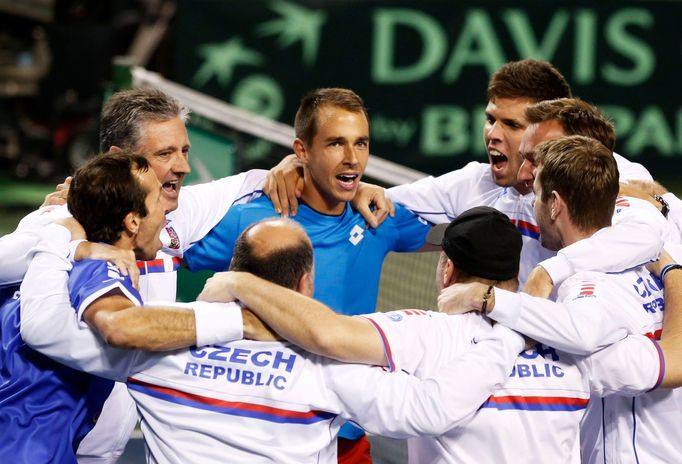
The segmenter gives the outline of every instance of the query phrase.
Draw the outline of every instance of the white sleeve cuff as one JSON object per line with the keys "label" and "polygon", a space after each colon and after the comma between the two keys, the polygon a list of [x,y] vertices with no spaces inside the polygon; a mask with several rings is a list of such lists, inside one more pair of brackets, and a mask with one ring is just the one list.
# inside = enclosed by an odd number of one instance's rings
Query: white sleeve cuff
{"label": "white sleeve cuff", "polygon": [[559,285],[568,278],[575,273],[571,264],[567,257],[564,254],[560,253],[539,263],[539,266],[543,267],[550,277],[555,287]]}
{"label": "white sleeve cuff", "polygon": [[225,343],[231,341],[243,339],[243,322],[241,308],[237,303],[212,303],[196,301],[191,304],[195,314],[196,338],[196,346],[198,347],[220,343]]}
{"label": "white sleeve cuff", "polygon": [[493,320],[513,328],[519,316],[521,308],[521,298],[520,294],[497,288],[495,288],[495,304],[493,310],[487,315]]}
{"label": "white sleeve cuff", "polygon": [[78,240],[73,240],[69,243],[68,248],[68,258],[71,263],[74,263],[75,261],[76,250],[80,244],[87,241],[88,240],[80,239],[76,239]]}

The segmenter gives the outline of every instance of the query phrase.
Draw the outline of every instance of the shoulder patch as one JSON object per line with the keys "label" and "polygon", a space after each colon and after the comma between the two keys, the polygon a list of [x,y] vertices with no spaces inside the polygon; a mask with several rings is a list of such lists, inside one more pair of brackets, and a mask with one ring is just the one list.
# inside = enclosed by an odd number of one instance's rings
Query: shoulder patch
{"label": "shoulder patch", "polygon": [[618,196],[616,200],[615,206],[618,211],[619,211],[623,208],[627,208],[631,206],[627,198],[620,196]]}
{"label": "shoulder patch", "polygon": [[592,281],[583,281],[580,287],[580,290],[578,294],[574,299],[590,297],[595,297],[594,293],[596,288],[596,283]]}
{"label": "shoulder patch", "polygon": [[428,315],[427,311],[414,309],[410,310],[406,309],[407,310],[402,310],[401,312],[407,315],[412,315],[421,316]]}
{"label": "shoulder patch", "polygon": [[428,316],[429,312],[428,311],[413,309],[409,310],[408,309],[404,310],[399,310],[393,311],[386,313],[384,313],[386,317],[395,322],[399,322],[406,316]]}

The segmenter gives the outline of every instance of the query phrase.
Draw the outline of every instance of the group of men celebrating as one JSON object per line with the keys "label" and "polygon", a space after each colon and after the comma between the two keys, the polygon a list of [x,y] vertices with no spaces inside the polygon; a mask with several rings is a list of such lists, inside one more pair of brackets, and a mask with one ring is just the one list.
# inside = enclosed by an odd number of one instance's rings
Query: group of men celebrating
{"label": "group of men celebrating", "polygon": [[[102,110],[101,154],[88,162],[47,199],[54,204],[66,198],[68,206],[47,205],[23,219],[15,232],[0,239],[4,304],[0,309],[0,454],[18,462],[116,462],[139,416],[150,462],[371,462],[364,431],[408,440],[409,462],[677,462],[682,448],[677,388],[682,380],[682,282],[678,199],[655,183],[644,167],[614,153],[615,127],[593,106],[572,96],[564,77],[548,62],[525,60],[505,64],[490,78],[484,135],[489,163],[474,162],[442,176],[384,190],[360,182],[369,154],[369,119],[361,98],[348,89],[316,89],[304,97],[296,115],[294,152],[269,173],[257,170],[180,189],[189,168],[185,110],[177,101],[153,89],[129,89],[113,95]],[[429,249],[441,249],[436,275],[439,313],[414,309],[374,314],[381,263],[388,252]],[[176,271],[183,260],[191,270],[217,269],[196,302],[175,304]]]}

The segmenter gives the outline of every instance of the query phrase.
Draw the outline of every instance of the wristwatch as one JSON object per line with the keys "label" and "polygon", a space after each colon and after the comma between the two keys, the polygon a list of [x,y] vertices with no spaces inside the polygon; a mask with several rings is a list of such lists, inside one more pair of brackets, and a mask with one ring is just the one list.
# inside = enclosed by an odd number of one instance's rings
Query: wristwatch
{"label": "wristwatch", "polygon": [[659,195],[654,194],[653,197],[661,206],[661,213],[666,219],[668,216],[669,210],[670,210],[668,202]]}

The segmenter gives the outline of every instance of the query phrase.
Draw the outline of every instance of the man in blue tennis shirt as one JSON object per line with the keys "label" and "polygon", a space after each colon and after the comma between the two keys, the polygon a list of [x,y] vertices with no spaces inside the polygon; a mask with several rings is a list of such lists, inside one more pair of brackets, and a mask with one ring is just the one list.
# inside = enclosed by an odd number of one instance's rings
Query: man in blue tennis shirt
{"label": "man in blue tennis shirt", "polygon": [[[303,166],[305,184],[301,196],[301,205],[294,219],[302,225],[312,241],[317,271],[314,297],[340,313],[351,315],[363,313],[366,308],[375,308],[381,269],[384,257],[391,251],[406,252],[419,250],[423,245],[429,226],[403,207],[397,205],[395,216],[389,218],[377,229],[366,229],[364,219],[349,203],[355,195],[369,157],[369,125],[367,113],[361,98],[350,90],[335,88],[313,90],[303,98],[295,118],[296,139],[293,144],[294,152]],[[262,197],[250,203],[232,207],[216,227],[184,254],[184,260],[191,270],[209,269],[219,271],[228,270],[234,244],[241,231],[253,223],[278,214],[269,199]],[[354,443],[363,437],[362,430],[351,426],[341,430],[340,437],[353,440],[355,450],[360,449],[366,460],[352,452],[348,456],[349,462],[368,462],[369,448],[366,442]],[[344,462],[344,446],[348,444],[340,441],[338,462]]]}
{"label": "man in blue tennis shirt", "polygon": [[[210,325],[209,334],[220,324],[214,316],[223,320],[229,316],[224,307],[210,312],[204,320],[197,302],[191,308],[141,307],[142,300],[129,276],[123,276],[113,263],[88,259],[79,261],[72,268],[66,257],[66,249],[79,253],[69,245],[72,231],[57,224],[49,224],[41,232],[36,251],[52,249],[62,255],[60,267],[43,265],[40,258],[33,259],[26,278],[41,283],[41,295],[22,285],[22,297],[17,293],[0,307],[0,452],[4,462],[23,463],[49,462],[75,463],[77,447],[93,427],[115,382],[95,376],[99,372],[90,368],[101,358],[98,335],[111,345],[120,348],[137,348],[159,351],[212,343],[217,340],[205,340],[200,328]],[[90,241],[107,243],[133,252],[138,259],[153,258],[162,245],[158,234],[165,223],[165,209],[161,199],[161,185],[145,157],[124,153],[100,155],[76,171],[69,195],[68,206],[74,218],[82,225]],[[52,282],[52,276],[70,270],[68,289],[70,300],[68,307],[56,307],[54,299],[65,292],[64,284]],[[128,356],[124,350],[113,349],[106,354],[107,365],[116,366]],[[74,307],[78,318],[69,317],[70,306]]]}
{"label": "man in blue tennis shirt", "polygon": [[[30,348],[23,339],[20,329],[22,322],[18,295],[4,304],[0,313],[0,366],[0,423],[3,433],[0,442],[0,455],[13,462],[75,462],[75,450],[83,438],[93,427],[105,401],[114,387],[114,382],[67,367]],[[70,195],[69,208],[89,232],[98,231],[89,237],[94,241],[104,241],[135,250],[138,257],[145,259],[154,256],[160,247],[159,233],[165,222],[164,210],[160,201],[160,184],[142,156],[125,156],[109,157],[104,155],[98,159],[98,169],[83,168],[75,175],[80,184],[71,186],[73,192],[87,191],[84,195]],[[68,289],[73,307],[90,323],[116,304],[128,307],[141,304],[141,298],[129,279],[123,277],[114,265],[105,261],[83,260],[74,267],[69,280]],[[101,214],[104,205],[110,206],[107,214]],[[108,178],[115,178],[116,182],[102,182]],[[56,320],[52,330],[60,330]],[[86,171],[91,177],[78,176]],[[86,349],[74,345],[73,350]],[[92,191],[99,195],[88,195]]]}

